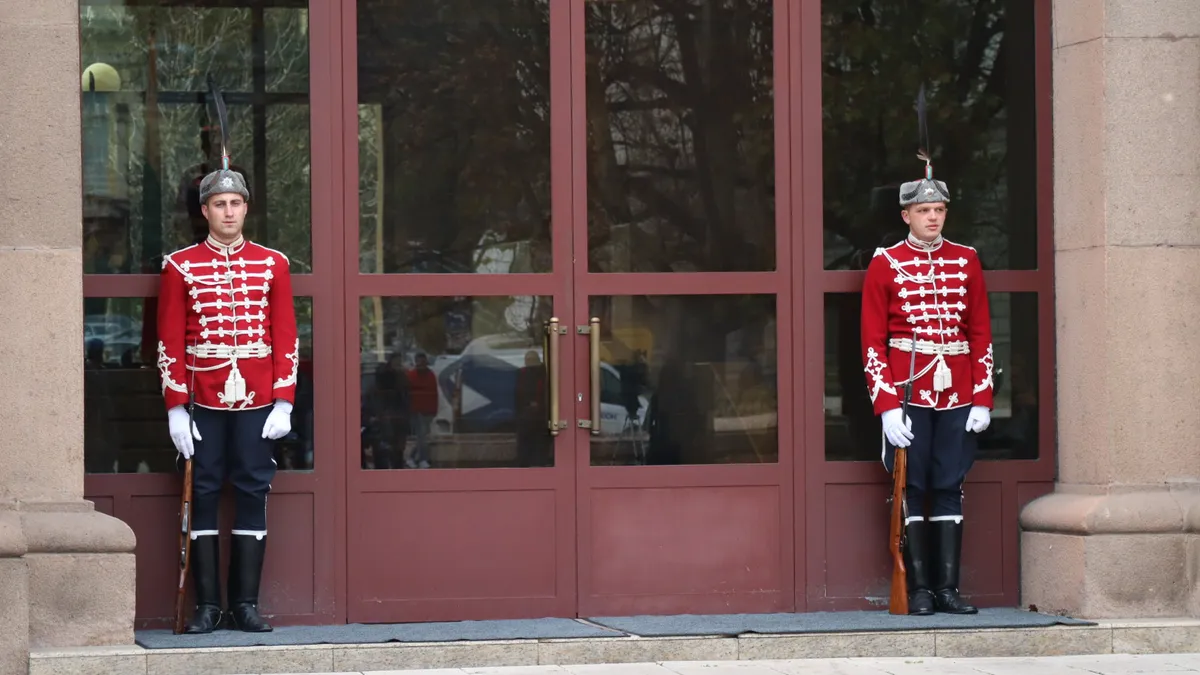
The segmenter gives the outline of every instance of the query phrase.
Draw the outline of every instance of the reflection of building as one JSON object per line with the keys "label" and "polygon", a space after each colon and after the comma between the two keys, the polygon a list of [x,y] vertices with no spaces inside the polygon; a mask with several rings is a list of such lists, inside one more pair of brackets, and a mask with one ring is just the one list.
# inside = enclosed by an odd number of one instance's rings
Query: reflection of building
{"label": "reflection of building", "polygon": [[[858,288],[873,248],[899,235],[886,188],[913,171],[910,100],[920,72],[958,87],[932,96],[938,172],[957,190],[949,230],[985,253],[1001,368],[999,406],[969,484],[965,591],[981,605],[1026,605],[1092,617],[1195,614],[1200,602],[1191,570],[1198,465],[1190,398],[1197,379],[1194,310],[1197,125],[1193,41],[1176,35],[1200,17],[1200,5],[1109,0],[1102,16],[1075,0],[1004,2],[1004,32],[993,26],[978,63],[917,58],[899,36],[970,35],[971,3],[874,3],[844,14],[828,3],[788,3],[795,26],[822,26],[821,48],[788,34],[721,45],[701,86],[672,69],[665,91],[642,78],[646,64],[621,62],[648,38],[622,29],[655,3],[587,3],[588,22],[565,21],[558,3],[502,3],[490,19],[421,15],[433,2],[223,3],[211,8],[87,1],[80,3],[7,3],[5,29],[29,37],[9,44],[11,63],[45,65],[34,88],[27,68],[0,69],[11,109],[0,148],[9,200],[0,215],[0,381],[0,588],[28,589],[8,608],[26,624],[0,635],[0,659],[41,646],[131,642],[133,625],[162,626],[170,613],[177,482],[156,379],[151,299],[180,180],[205,158],[195,126],[204,105],[203,68],[219,74],[234,116],[239,161],[255,180],[256,235],[293,258],[304,360],[293,436],[281,442],[270,526],[282,534],[269,557],[263,609],[281,624],[478,618],[477,596],[492,615],[594,616],[606,611],[805,611],[872,607],[886,590],[882,473],[857,350]],[[374,469],[361,406],[378,364],[397,353],[408,370],[427,352],[440,397],[427,438],[411,425],[403,450],[427,440],[433,469],[396,475]],[[591,317],[599,319],[597,424],[591,415]],[[97,89],[61,67],[76,50],[95,69]],[[579,49],[571,74],[551,80],[547,55]],[[307,27],[339,25],[359,11],[358,35],[336,36]],[[621,575],[619,559],[644,561],[644,576]],[[773,21],[768,2],[755,2],[753,16]],[[617,83],[607,90],[586,87],[599,74]],[[713,562],[714,543],[738,565]],[[699,513],[738,514],[734,525]]]}

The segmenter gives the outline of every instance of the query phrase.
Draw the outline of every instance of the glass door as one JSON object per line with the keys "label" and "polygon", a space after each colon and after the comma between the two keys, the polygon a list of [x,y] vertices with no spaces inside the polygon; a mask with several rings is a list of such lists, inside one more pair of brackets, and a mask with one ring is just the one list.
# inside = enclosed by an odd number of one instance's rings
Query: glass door
{"label": "glass door", "polygon": [[552,377],[556,363],[570,363],[576,346],[563,336],[571,310],[569,6],[560,0],[359,1],[346,3],[346,92],[348,184],[346,254],[347,419],[353,420],[347,440],[348,621],[355,622],[420,621],[574,615],[575,606],[575,509],[573,436],[564,432],[573,373]]}
{"label": "glass door", "polygon": [[795,607],[793,469],[792,318],[798,294],[792,285],[790,102],[784,0],[689,0],[685,2],[546,0],[439,2],[358,0],[343,17],[346,52],[347,185],[346,284],[347,405],[349,456],[347,460],[348,620],[365,622],[580,615],[620,612],[784,611]]}
{"label": "glass door", "polygon": [[791,312],[795,306],[790,263],[786,3],[761,0],[693,0],[685,2],[572,0],[574,239],[575,429],[578,451],[579,615],[787,611],[794,607],[793,498]]}

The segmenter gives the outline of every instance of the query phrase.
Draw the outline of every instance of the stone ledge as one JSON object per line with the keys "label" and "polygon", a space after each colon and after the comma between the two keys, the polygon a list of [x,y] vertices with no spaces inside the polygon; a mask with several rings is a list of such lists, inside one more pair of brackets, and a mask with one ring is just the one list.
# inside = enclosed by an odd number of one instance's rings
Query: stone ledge
{"label": "stone ledge", "polygon": [[1149,487],[1092,491],[1084,486],[1060,486],[1056,492],[1039,498],[1027,505],[1020,514],[1020,526],[1024,532],[1042,532],[1081,535],[1112,534],[1200,533],[1200,491],[1193,488]]}
{"label": "stone ledge", "polygon": [[799,658],[896,657],[1021,656],[1190,653],[1200,651],[1200,620],[1189,618],[1107,620],[1096,626],[1060,626],[1047,628],[913,631],[786,635],[744,635],[740,637],[604,638],[427,643],[148,650],[138,647],[111,647],[34,650],[30,657],[30,675],[76,675],[99,672],[121,675],[167,675],[202,672],[213,675],[248,673],[356,672],[384,669],[471,668],[677,661],[743,661]]}
{"label": "stone ledge", "polygon": [[136,538],[131,528],[121,520],[89,509],[85,511],[21,511],[20,516],[29,553],[133,553],[136,545]]}

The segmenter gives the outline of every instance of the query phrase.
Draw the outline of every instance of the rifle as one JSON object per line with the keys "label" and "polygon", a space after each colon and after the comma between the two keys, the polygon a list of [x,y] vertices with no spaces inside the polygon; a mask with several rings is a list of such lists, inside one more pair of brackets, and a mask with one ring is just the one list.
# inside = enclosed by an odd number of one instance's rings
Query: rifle
{"label": "rifle", "polygon": [[[174,634],[182,634],[185,629],[185,614],[186,582],[190,566],[191,522],[191,511],[193,476],[193,467],[192,460],[189,456],[185,461],[184,473],[181,494],[179,546],[180,555],[179,562],[179,572],[175,603],[175,613]],[[196,357],[194,344],[193,359],[193,367],[190,378],[188,410],[189,421],[188,434],[193,435],[195,396],[195,363]]]}
{"label": "rifle", "polygon": [[[889,607],[889,613],[895,615],[905,615],[909,614],[907,583],[907,572],[903,557],[903,551],[906,544],[904,533],[908,513],[906,494],[907,470],[906,448],[894,447],[893,483],[890,500],[891,504],[889,542],[889,548],[893,563]],[[912,394],[915,369],[916,335],[914,334],[911,344],[909,378],[905,386],[905,393],[902,405],[902,424],[907,424],[907,412]]]}

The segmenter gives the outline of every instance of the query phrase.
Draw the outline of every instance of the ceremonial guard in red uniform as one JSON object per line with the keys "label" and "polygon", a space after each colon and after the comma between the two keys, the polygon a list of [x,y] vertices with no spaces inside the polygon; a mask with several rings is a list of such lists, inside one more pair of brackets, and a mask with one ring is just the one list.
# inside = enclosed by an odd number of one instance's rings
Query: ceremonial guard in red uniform
{"label": "ceremonial guard in red uniform", "polygon": [[[232,531],[227,596],[230,618],[237,629],[252,632],[271,631],[258,612],[259,587],[267,540],[266,500],[276,469],[272,442],[288,433],[298,371],[298,338],[288,260],[282,253],[245,240],[242,235],[250,195],[243,174],[229,169],[228,145],[223,146],[223,167],[204,176],[199,189],[200,206],[209,226],[208,239],[165,256],[162,267],[157,322],[158,333],[157,358],[172,440],[181,456],[193,460],[193,493],[191,565],[197,607],[187,633],[207,633],[218,627],[222,618],[218,565],[218,499],[226,478],[234,488],[236,513]],[[188,399],[194,394],[193,426],[189,433]]]}
{"label": "ceremonial guard in red uniform", "polygon": [[[930,614],[936,611],[960,614],[977,612],[960,597],[958,589],[963,520],[962,484],[974,460],[976,434],[988,428],[993,400],[993,353],[988,300],[979,257],[973,248],[948,241],[941,236],[950,195],[946,183],[934,179],[928,158],[922,153],[926,166],[924,179],[904,183],[898,192],[902,218],[909,228],[909,236],[891,247],[876,250],[867,270],[862,299],[861,338],[867,385],[875,413],[882,416],[884,466],[891,472],[895,446],[907,448],[907,510],[904,551],[911,614]],[[902,419],[901,395],[911,378],[913,392],[907,420]]]}

